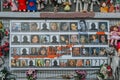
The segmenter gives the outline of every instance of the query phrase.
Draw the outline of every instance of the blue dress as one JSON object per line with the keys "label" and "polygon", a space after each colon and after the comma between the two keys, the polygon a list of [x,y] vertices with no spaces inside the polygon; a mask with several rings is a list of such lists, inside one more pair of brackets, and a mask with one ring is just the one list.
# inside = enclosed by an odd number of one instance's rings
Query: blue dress
{"label": "blue dress", "polygon": [[34,11],[32,10],[36,11],[37,9],[36,4],[36,0],[28,0],[28,2],[27,9],[31,11]]}

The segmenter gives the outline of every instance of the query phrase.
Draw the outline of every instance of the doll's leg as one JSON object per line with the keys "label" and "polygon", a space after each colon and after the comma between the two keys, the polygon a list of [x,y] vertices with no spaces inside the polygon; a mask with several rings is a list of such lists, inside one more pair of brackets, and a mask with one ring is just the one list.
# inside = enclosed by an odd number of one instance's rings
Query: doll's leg
{"label": "doll's leg", "polygon": [[81,13],[83,9],[82,8],[82,0],[79,1],[80,5],[80,11]]}
{"label": "doll's leg", "polygon": [[117,41],[119,40],[115,40],[115,45],[117,45]]}
{"label": "doll's leg", "polygon": [[78,3],[76,2],[78,1],[74,0],[74,3]]}
{"label": "doll's leg", "polygon": [[79,0],[77,0],[76,3],[76,12],[78,12],[78,10]]}
{"label": "doll's leg", "polygon": [[91,2],[90,9],[91,12],[93,12],[93,2]]}
{"label": "doll's leg", "polygon": [[87,11],[88,7],[88,3],[84,3],[84,11]]}
{"label": "doll's leg", "polygon": [[110,44],[113,45],[114,38],[113,40],[112,38]]}

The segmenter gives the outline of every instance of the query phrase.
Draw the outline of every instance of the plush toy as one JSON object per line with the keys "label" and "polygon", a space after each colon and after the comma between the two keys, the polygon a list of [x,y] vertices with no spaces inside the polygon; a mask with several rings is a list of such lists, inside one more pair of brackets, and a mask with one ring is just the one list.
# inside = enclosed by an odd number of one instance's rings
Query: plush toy
{"label": "plush toy", "polygon": [[70,11],[71,9],[70,4],[71,6],[71,0],[65,0],[63,4],[65,7],[64,6],[64,11]]}
{"label": "plush toy", "polygon": [[117,45],[117,41],[120,40],[120,35],[119,37],[120,33],[118,30],[118,26],[112,26],[111,29],[112,27],[110,34],[110,40],[111,42],[110,43],[112,46],[114,41],[115,45]]}
{"label": "plush toy", "polygon": [[27,8],[28,12],[33,11],[33,12],[37,10],[36,4],[36,0],[28,0]]}
{"label": "plush toy", "polygon": [[46,0],[37,0],[38,7],[37,5],[37,10],[41,10],[45,7],[44,2]]}
{"label": "plush toy", "polygon": [[108,7],[104,1],[101,5],[100,10],[100,12],[104,13],[108,13]]}
{"label": "plush toy", "polygon": [[101,3],[97,0],[91,0],[90,9],[91,12],[93,12],[93,8],[95,4],[101,5],[99,4]]}
{"label": "plush toy", "polygon": [[16,4],[14,0],[9,0],[10,5],[11,9],[11,11],[17,11],[18,9]]}
{"label": "plush toy", "polygon": [[80,8],[80,12],[82,12],[82,0],[74,0],[74,2],[76,5],[76,10],[74,11],[79,12],[79,8]]}
{"label": "plush toy", "polygon": [[17,0],[18,6],[18,10],[21,11],[26,11],[27,8],[26,5],[27,0]]}

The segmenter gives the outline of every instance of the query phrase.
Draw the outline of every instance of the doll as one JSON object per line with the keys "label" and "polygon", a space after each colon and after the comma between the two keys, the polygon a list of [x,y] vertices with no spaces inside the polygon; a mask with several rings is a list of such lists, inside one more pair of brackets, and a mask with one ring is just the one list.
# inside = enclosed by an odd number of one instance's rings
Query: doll
{"label": "doll", "polygon": [[100,12],[104,13],[108,13],[108,7],[105,2],[103,2],[100,8]]}
{"label": "doll", "polygon": [[27,7],[26,6],[26,1],[28,0],[17,0],[18,6],[18,11],[26,11]]}
{"label": "doll", "polygon": [[40,10],[44,8],[45,6],[44,5],[44,1],[46,0],[37,0],[37,5],[38,3],[37,10]]}
{"label": "doll", "polygon": [[90,9],[91,12],[93,12],[93,8],[95,4],[96,6],[96,2],[99,6],[100,4],[98,0],[91,0]]}
{"label": "doll", "polygon": [[120,35],[118,31],[118,26],[112,26],[113,29],[110,33],[110,38],[111,42],[110,43],[112,46],[114,41],[115,43],[115,45],[117,45],[117,41],[120,40],[120,36],[118,35]]}
{"label": "doll", "polygon": [[116,3],[115,8],[116,12],[120,12],[120,0],[116,0]]}
{"label": "doll", "polygon": [[33,12],[37,10],[36,4],[36,0],[28,0],[27,8],[28,12],[33,11]]}
{"label": "doll", "polygon": [[78,12],[80,7],[80,12],[82,12],[82,0],[74,0],[74,3],[76,3],[76,10],[74,11]]}
{"label": "doll", "polygon": [[90,0],[82,0],[84,4],[84,7],[83,12],[87,12],[88,6],[88,5],[90,2]]}
{"label": "doll", "polygon": [[65,7],[64,6],[64,11],[70,11],[71,9],[70,4],[71,6],[71,0],[64,0],[63,3],[63,4]]}
{"label": "doll", "polygon": [[9,0],[10,5],[11,9],[11,11],[17,11],[18,9],[16,4],[14,0]]}
{"label": "doll", "polygon": [[111,12],[115,12],[115,7],[113,3],[113,0],[109,0],[105,3],[109,6],[109,10],[107,11]]}
{"label": "doll", "polygon": [[9,6],[9,1],[8,0],[4,0],[3,3],[3,8],[8,8]]}

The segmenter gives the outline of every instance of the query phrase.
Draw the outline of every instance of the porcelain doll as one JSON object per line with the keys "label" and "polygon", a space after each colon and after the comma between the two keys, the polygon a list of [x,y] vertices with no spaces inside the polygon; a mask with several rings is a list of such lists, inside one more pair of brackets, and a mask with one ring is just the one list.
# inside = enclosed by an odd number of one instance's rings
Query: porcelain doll
{"label": "porcelain doll", "polygon": [[104,1],[101,5],[100,10],[100,12],[104,13],[108,13],[108,7]]}
{"label": "porcelain doll", "polygon": [[11,9],[11,11],[17,11],[18,10],[17,6],[15,2],[15,0],[9,0],[10,5]]}
{"label": "porcelain doll", "polygon": [[82,0],[74,0],[74,2],[76,5],[76,10],[74,11],[79,12],[79,8],[80,8],[80,12],[82,12]]}
{"label": "porcelain doll", "polygon": [[33,11],[33,12],[37,10],[36,4],[36,0],[28,0],[27,8],[28,12]]}
{"label": "porcelain doll", "polygon": [[112,28],[114,29],[110,32],[110,39],[111,41],[110,43],[112,46],[114,41],[116,46],[117,45],[117,41],[120,40],[120,38],[118,28],[117,26],[113,26]]}
{"label": "porcelain doll", "polygon": [[45,6],[44,5],[44,1],[46,0],[37,0],[37,5],[38,3],[37,10],[40,10],[44,8]]}
{"label": "porcelain doll", "polygon": [[93,12],[93,8],[95,4],[101,5],[99,4],[101,3],[97,0],[91,0],[90,9],[91,12]]}
{"label": "porcelain doll", "polygon": [[71,0],[64,0],[63,3],[63,4],[65,7],[64,6],[64,11],[70,11],[71,9],[70,4],[71,6]]}
{"label": "porcelain doll", "polygon": [[18,11],[26,11],[27,7],[26,4],[27,0],[17,0],[18,6]]}
{"label": "porcelain doll", "polygon": [[116,0],[116,3],[115,8],[116,12],[120,12],[120,0]]}

